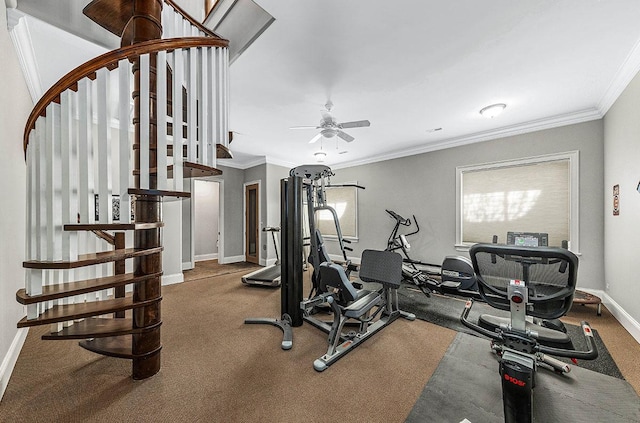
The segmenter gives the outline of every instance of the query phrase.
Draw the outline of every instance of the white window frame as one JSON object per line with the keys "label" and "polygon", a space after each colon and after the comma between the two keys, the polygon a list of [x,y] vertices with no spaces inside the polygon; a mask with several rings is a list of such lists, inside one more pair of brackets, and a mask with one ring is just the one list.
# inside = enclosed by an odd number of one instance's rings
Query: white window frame
{"label": "white window frame", "polygon": [[[347,187],[326,187],[326,193],[332,189],[354,189],[355,202],[354,206],[355,210],[354,222],[355,232],[355,236],[351,235],[347,235],[343,232],[343,238],[355,242],[357,242],[359,238],[358,217],[358,187]],[[337,240],[337,235],[331,234],[327,234],[323,233],[323,238],[327,240]],[[358,185],[357,181],[355,182],[346,182],[340,183],[337,185],[352,185]],[[344,225],[340,221],[341,232]]]}
{"label": "white window frame", "polygon": [[511,167],[563,160],[568,160],[569,164],[569,196],[570,200],[569,211],[569,249],[578,255],[580,251],[579,234],[579,151],[568,151],[570,152],[557,153],[511,160],[507,160],[481,164],[456,167],[456,241],[455,248],[459,251],[467,251],[474,243],[462,242],[463,226],[463,212],[462,208],[463,202],[463,174],[467,172]]}

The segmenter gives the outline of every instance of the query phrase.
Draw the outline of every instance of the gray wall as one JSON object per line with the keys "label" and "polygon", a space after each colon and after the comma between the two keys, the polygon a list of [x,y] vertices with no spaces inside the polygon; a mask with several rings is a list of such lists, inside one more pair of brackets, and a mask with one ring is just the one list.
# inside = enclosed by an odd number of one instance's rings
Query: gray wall
{"label": "gray wall", "polygon": [[[640,284],[638,284],[638,273],[633,263],[637,260],[638,244],[640,237],[640,194],[636,191],[640,178],[640,101],[640,75],[636,76],[610,109],[604,118],[604,167],[605,171],[604,182],[604,221],[605,235],[604,239],[606,292],[616,302],[635,320],[636,330],[636,339],[640,340],[640,308],[637,301],[640,296]],[[620,212],[618,216],[613,216],[613,206],[612,191],[615,184],[619,185],[620,193]]]}
{"label": "gray wall", "polygon": [[[267,217],[265,222],[270,226],[281,226],[280,209],[281,209],[280,198],[280,185],[281,179],[288,177],[290,168],[267,163],[266,205]],[[270,234],[266,234],[269,236],[266,239],[268,255],[268,264],[272,264],[276,258],[272,239]],[[279,234],[276,232],[276,241],[278,244],[278,248],[280,248],[279,239]]]}
{"label": "gray wall", "polygon": [[23,341],[19,334],[26,335],[26,329],[18,331],[16,324],[26,314],[23,307],[15,301],[15,292],[24,286],[24,272],[22,265],[25,250],[26,168],[22,142],[22,137],[25,123],[33,106],[7,28],[5,2],[0,2],[0,52],[2,52],[2,66],[0,66],[0,92],[4,93],[0,100],[0,142],[2,146],[2,153],[0,157],[0,191],[3,199],[0,208],[0,398],[2,395]]}
{"label": "gray wall", "polygon": [[[333,170],[335,174],[331,181],[336,183],[356,181],[367,188],[358,192],[359,243],[353,243],[351,257],[359,257],[364,248],[384,249],[394,223],[384,210],[391,209],[407,218],[414,214],[420,224],[420,233],[410,238],[412,258],[438,264],[447,255],[466,254],[455,251],[456,221],[456,167],[519,158],[576,150],[580,151],[580,257],[579,286],[594,289],[604,289],[602,208],[603,194],[603,120],[589,122],[500,139],[365,165]],[[335,244],[329,247],[331,253],[338,253]]]}
{"label": "gray wall", "polygon": [[219,257],[218,259],[223,261],[227,258],[235,259],[236,257],[243,256],[243,195],[244,171],[242,170],[221,165],[224,161],[220,161],[217,167],[224,172],[221,178],[224,182],[223,196],[224,208],[224,258]]}

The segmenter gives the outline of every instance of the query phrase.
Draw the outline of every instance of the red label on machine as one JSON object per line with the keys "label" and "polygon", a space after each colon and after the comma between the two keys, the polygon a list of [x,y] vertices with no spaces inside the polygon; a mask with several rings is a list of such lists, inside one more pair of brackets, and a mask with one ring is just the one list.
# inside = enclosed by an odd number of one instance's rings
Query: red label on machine
{"label": "red label on machine", "polygon": [[504,379],[518,386],[523,387],[526,385],[526,382],[518,379],[509,375],[505,373],[504,375]]}
{"label": "red label on machine", "polygon": [[518,286],[522,284],[522,281],[520,280],[513,280],[511,281],[514,285],[518,285]]}

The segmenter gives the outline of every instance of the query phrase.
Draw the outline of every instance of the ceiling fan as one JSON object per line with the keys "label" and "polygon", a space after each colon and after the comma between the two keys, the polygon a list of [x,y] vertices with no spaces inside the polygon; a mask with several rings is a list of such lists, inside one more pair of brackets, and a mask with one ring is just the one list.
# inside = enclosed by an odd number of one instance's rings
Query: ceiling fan
{"label": "ceiling fan", "polygon": [[322,119],[318,126],[299,126],[289,128],[291,129],[320,129],[320,132],[309,141],[309,143],[314,143],[322,137],[331,138],[337,135],[340,138],[347,142],[351,142],[356,139],[342,130],[345,129],[363,127],[369,127],[371,123],[367,120],[364,120],[338,123],[334,116],[332,116],[331,111],[333,104],[330,100],[325,105],[326,110],[321,111]]}

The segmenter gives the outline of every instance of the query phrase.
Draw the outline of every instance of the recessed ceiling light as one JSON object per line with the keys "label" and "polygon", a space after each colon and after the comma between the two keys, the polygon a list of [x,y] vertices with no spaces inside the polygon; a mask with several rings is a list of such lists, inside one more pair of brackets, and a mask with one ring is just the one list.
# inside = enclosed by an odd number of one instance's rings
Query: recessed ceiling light
{"label": "recessed ceiling light", "polygon": [[495,104],[487,106],[482,109],[481,109],[479,113],[483,116],[489,118],[493,118],[499,115],[506,108],[506,104],[502,103],[497,103],[499,104]]}
{"label": "recessed ceiling light", "polygon": [[439,128],[435,128],[429,129],[425,132],[430,133],[431,133],[435,132],[440,131],[444,128],[440,127]]}
{"label": "recessed ceiling light", "polygon": [[345,150],[346,151],[341,151],[337,154],[345,154],[349,152]]}

